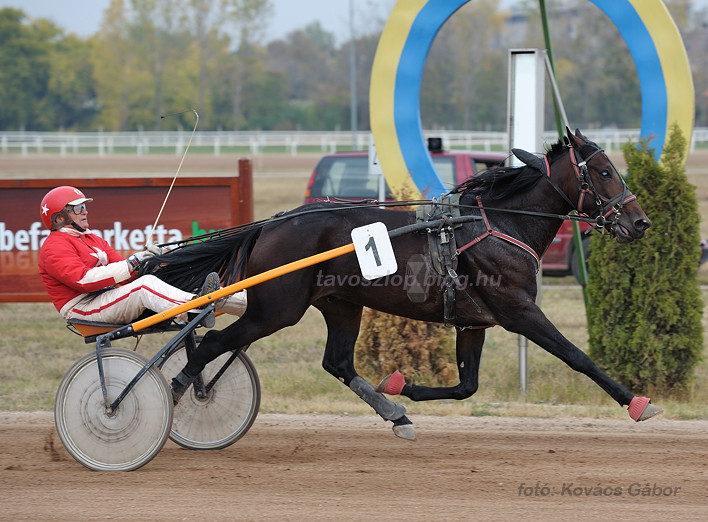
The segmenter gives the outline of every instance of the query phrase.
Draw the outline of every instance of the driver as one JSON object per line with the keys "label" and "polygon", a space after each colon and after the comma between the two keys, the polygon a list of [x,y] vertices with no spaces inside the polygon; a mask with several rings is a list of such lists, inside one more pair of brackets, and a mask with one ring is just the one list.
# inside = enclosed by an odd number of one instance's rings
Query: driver
{"label": "driver", "polygon": [[[143,261],[159,252],[159,248],[152,246],[147,250],[135,253],[126,259],[118,253],[102,238],[92,233],[89,229],[87,203],[93,201],[76,188],[69,186],[60,186],[49,191],[42,200],[40,210],[42,222],[51,231],[41,248],[39,258],[39,273],[52,302],[64,319],[82,319],[92,321],[119,324],[128,324],[146,310],[162,312],[193,299],[198,296],[172,286],[152,275],[137,276],[137,270]],[[215,310],[240,317],[246,309],[246,290],[218,300]],[[213,272],[207,278],[199,295],[210,293],[219,289],[219,275]],[[202,322],[209,327],[213,326],[213,313]]]}

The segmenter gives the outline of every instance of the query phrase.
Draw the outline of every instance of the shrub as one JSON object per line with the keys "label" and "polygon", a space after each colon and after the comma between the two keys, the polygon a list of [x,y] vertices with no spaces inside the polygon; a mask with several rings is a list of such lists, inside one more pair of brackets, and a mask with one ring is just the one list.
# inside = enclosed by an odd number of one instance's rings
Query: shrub
{"label": "shrub", "polygon": [[654,151],[645,142],[625,144],[623,150],[629,173],[627,182],[653,224],[642,240],[624,246],[599,235],[592,238],[588,290],[589,354],[609,373],[635,393],[659,393],[681,396],[690,382],[695,366],[700,362],[703,345],[701,320],[703,307],[698,280],[700,249],[699,215],[694,187],[688,183],[684,170],[686,142],[678,127],[673,125],[659,164],[654,160]]}
{"label": "shrub", "polygon": [[458,375],[455,362],[454,330],[437,323],[429,323],[391,315],[365,308],[362,320],[362,327],[356,346],[356,366],[359,373],[373,381],[381,378],[397,369],[411,382],[422,385],[437,386],[448,386],[457,382]]}
{"label": "shrub", "polygon": [[[365,308],[362,318],[362,325],[355,349],[355,365],[358,372],[372,382],[382,378],[396,370],[400,371],[409,381],[419,385],[436,386],[448,386],[457,382],[458,374],[456,366],[454,330],[438,323],[430,323],[388,314],[371,309]],[[395,195],[400,202],[420,198],[414,195],[402,190]],[[410,206],[393,207],[398,211],[413,210]]]}

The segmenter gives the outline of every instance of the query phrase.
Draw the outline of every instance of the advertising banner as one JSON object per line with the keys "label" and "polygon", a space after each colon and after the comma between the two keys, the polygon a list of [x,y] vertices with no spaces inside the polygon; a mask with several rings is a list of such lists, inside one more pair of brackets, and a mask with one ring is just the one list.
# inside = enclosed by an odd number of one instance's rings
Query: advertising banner
{"label": "advertising banner", "polygon": [[[143,249],[172,182],[172,178],[123,178],[119,179],[68,179],[0,180],[0,302],[26,302],[49,301],[37,269],[39,250],[49,231],[43,227],[40,217],[40,203],[46,193],[57,186],[68,185],[78,188],[95,201],[87,203],[88,219],[91,231],[107,240],[114,248],[125,256]],[[202,177],[177,179],[152,236],[152,243],[159,244],[171,242],[252,221],[253,217],[252,203],[245,201],[239,177]]]}

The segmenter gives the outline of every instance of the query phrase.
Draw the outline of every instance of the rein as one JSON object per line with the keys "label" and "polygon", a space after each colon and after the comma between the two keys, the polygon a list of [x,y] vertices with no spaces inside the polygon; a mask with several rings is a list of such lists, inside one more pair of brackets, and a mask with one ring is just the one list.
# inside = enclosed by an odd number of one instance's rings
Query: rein
{"label": "rein", "polygon": [[313,208],[297,211],[299,212],[283,211],[279,212],[269,218],[225,228],[211,232],[174,241],[160,244],[160,247],[176,246],[181,247],[197,241],[207,241],[231,236],[246,231],[262,227],[269,224],[278,222],[305,215],[323,212],[330,212],[364,208],[391,207],[401,207],[428,204],[436,200],[415,200],[391,202],[379,202],[375,200],[349,201],[341,200],[335,202],[341,205],[337,207],[317,208]]}
{"label": "rein", "polygon": [[[594,230],[608,229],[612,233],[619,220],[623,206],[637,198],[627,187],[623,180],[623,191],[609,199],[597,193],[587,168],[587,162],[599,153],[605,153],[599,147],[587,159],[580,158],[573,147],[569,148],[571,161],[578,181],[578,205],[573,204],[569,197],[550,179],[550,166],[546,157],[540,158],[524,151],[515,150],[514,154],[525,153],[520,159],[533,168],[540,170],[558,193],[578,214],[558,214],[526,210],[486,207],[482,210],[488,231],[490,229],[484,210],[563,220],[570,220],[592,224]],[[269,218],[171,242],[161,244],[160,247],[183,246],[196,241],[205,241],[226,237],[245,231],[297,217],[322,212],[331,212],[361,208],[388,208],[435,204],[450,194],[448,193],[439,198],[390,202],[383,202],[372,199],[355,202],[336,198],[328,198],[322,201],[337,203],[337,207],[309,208],[295,212],[283,211]],[[585,195],[592,195],[600,209],[600,214],[595,219],[580,211]],[[457,208],[482,209],[481,201],[478,206],[456,204]],[[480,220],[480,216],[476,216],[463,222]],[[612,220],[608,220],[608,216],[614,213]],[[537,253],[533,252],[534,257],[538,259]],[[607,158],[614,169],[614,164]]]}
{"label": "rein", "polygon": [[[323,208],[307,209],[292,213],[285,211],[279,212],[272,217],[215,231],[170,242],[160,244],[159,247],[182,246],[198,241],[207,241],[230,236],[244,231],[250,230],[281,221],[304,215],[322,212],[333,212],[360,208],[403,207],[432,204],[440,201],[436,198],[425,200],[411,200],[391,202],[380,202],[376,200],[365,200],[358,202],[344,200],[334,201],[342,206]],[[593,218],[583,215],[567,215],[523,210],[488,207],[484,210],[533,216],[554,219],[578,221],[597,225],[597,218]],[[458,218],[453,218],[454,223],[462,223],[481,220],[480,216],[465,216]],[[479,206],[456,204],[456,208],[478,209]],[[426,227],[418,227],[414,230],[422,230]]]}

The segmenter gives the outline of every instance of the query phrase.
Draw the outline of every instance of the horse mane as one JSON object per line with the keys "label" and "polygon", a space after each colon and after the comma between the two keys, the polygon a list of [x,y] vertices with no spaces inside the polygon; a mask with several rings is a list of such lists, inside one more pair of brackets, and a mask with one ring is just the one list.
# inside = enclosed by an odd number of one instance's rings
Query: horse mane
{"label": "horse mane", "polygon": [[468,179],[451,191],[465,195],[479,196],[484,199],[497,200],[503,200],[517,193],[525,191],[535,184],[544,175],[540,171],[525,165],[521,167],[496,167]]}
{"label": "horse mane", "polygon": [[[506,199],[516,194],[525,192],[537,183],[546,173],[526,165],[519,167],[495,167],[468,179],[453,189],[452,192],[464,195],[480,196],[481,198],[498,201]],[[562,139],[546,148],[546,156],[550,165],[569,149],[567,145]],[[587,145],[597,146],[590,141]]]}

